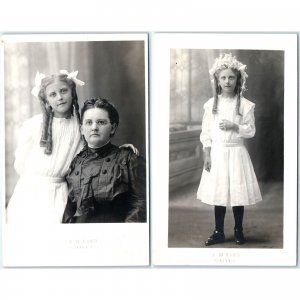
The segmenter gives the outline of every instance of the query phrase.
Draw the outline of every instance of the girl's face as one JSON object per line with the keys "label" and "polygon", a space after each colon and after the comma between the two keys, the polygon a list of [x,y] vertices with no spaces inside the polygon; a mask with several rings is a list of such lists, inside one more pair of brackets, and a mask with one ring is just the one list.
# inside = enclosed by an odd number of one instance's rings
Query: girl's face
{"label": "girl's face", "polygon": [[221,70],[218,77],[218,84],[221,86],[222,90],[222,94],[229,95],[234,95],[235,88],[237,83],[237,77],[235,73],[232,69],[223,69],[225,70]]}
{"label": "girl's face", "polygon": [[116,128],[116,124],[111,124],[108,113],[107,111],[101,108],[92,108],[85,111],[82,117],[83,118],[81,128],[81,132],[84,136],[87,143],[90,148],[99,148],[106,144],[110,140],[111,136],[115,133]]}
{"label": "girl's face", "polygon": [[70,117],[71,113],[72,106],[73,100],[72,95],[72,91],[69,85],[66,83],[62,81],[54,81],[53,83],[48,85],[45,90],[46,98],[48,102],[52,108],[54,113],[54,117],[61,118],[65,118]]}

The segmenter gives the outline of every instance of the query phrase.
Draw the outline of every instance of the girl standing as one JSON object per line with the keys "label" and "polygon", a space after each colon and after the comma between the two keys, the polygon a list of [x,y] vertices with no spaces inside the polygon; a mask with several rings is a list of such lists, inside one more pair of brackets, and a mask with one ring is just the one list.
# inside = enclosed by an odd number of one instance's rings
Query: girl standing
{"label": "girl standing", "polygon": [[15,161],[14,165],[16,170],[20,176],[7,208],[7,222],[10,224],[57,224],[61,223],[64,209],[67,201],[68,189],[64,178],[72,160],[82,147],[81,137],[79,129],[80,118],[79,113],[78,99],[76,91],[76,85],[83,85],[84,83],[76,78],[78,72],[69,73],[65,71],[60,71],[60,73],[55,75],[47,76],[38,72],[35,79],[36,86],[32,89],[32,94],[39,99],[41,106],[42,114],[33,117],[25,122],[22,127],[18,139],[18,144],[15,155]]}
{"label": "girl standing", "polygon": [[247,73],[245,72],[246,66],[240,62],[230,54],[223,54],[217,59],[209,72],[214,86],[214,97],[208,100],[204,105],[204,114],[202,124],[202,131],[200,136],[200,140],[203,145],[204,155],[204,166],[202,176],[196,197],[203,202],[214,206],[215,224],[215,229],[212,235],[208,239],[205,244],[207,246],[225,241],[224,228],[224,221],[227,205],[232,207],[235,222],[234,231],[234,236],[236,244],[243,244],[245,240],[243,233],[243,226],[244,206],[254,204],[262,200],[260,191],[250,157],[243,143],[244,138],[252,138],[255,134],[254,104],[242,96],[246,86]]}

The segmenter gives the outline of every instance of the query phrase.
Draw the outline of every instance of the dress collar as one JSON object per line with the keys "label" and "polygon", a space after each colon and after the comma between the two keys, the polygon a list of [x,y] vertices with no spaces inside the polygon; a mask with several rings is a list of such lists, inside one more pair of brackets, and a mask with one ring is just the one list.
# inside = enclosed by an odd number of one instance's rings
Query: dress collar
{"label": "dress collar", "polygon": [[225,103],[235,103],[237,99],[237,95],[236,95],[233,97],[224,97],[221,95],[219,95],[219,100],[220,100]]}
{"label": "dress collar", "polygon": [[101,157],[104,157],[110,153],[114,147],[109,141],[108,143],[103,146],[99,148],[93,148],[87,147],[88,155],[91,155],[96,154]]}

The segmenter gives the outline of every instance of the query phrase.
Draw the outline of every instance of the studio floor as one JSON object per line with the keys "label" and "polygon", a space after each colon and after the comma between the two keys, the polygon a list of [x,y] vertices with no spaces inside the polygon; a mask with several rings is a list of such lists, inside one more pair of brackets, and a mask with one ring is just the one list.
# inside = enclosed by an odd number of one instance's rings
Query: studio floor
{"label": "studio floor", "polygon": [[[260,185],[263,201],[255,205],[245,207],[244,224],[243,224],[246,241],[244,245],[238,246],[234,243],[233,230],[234,224],[234,220],[231,208],[228,206],[225,218],[225,227],[224,229],[226,238],[224,243],[210,246],[212,248],[231,248],[235,247],[240,248],[283,248],[283,182],[269,182],[267,183],[260,183]],[[191,184],[170,193],[169,206],[169,247],[183,248],[199,248],[206,247],[204,244],[207,238],[212,234],[214,227],[214,215],[213,206],[204,204],[196,199],[196,195],[198,184]]]}

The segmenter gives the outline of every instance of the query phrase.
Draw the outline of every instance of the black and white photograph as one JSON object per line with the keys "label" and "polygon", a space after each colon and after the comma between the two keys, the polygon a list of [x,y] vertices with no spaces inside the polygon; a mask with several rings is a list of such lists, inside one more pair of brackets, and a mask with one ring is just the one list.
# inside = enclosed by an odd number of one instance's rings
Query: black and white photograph
{"label": "black and white photograph", "polygon": [[[296,145],[297,135],[290,141],[291,135],[289,121],[296,122],[297,93],[295,87],[290,85],[291,80],[297,81],[296,68],[290,65],[289,58],[297,65],[297,54],[288,55],[290,49],[281,45],[273,46],[274,37],[270,35],[264,38],[271,44],[261,43],[260,35],[248,37],[246,44],[240,43],[230,35],[217,36],[211,35],[206,45],[206,35],[197,36],[202,47],[196,47],[195,39],[183,37],[182,47],[177,47],[178,41],[170,42],[168,64],[168,76],[165,82],[169,98],[168,112],[169,116],[168,133],[165,129],[165,138],[168,142],[168,174],[164,174],[168,187],[165,192],[165,227],[164,246],[171,252],[189,249],[194,252],[199,250],[206,254],[201,258],[200,251],[197,260],[204,264],[236,265],[243,264],[269,264],[269,262],[254,258],[251,254],[245,255],[246,251],[273,250],[268,253],[278,253],[287,249],[293,253],[286,261],[290,264],[296,264],[296,211],[297,195],[296,168],[287,172],[293,152],[296,160],[296,154],[289,143]],[[288,40],[293,44],[293,36],[276,36]],[[285,189],[291,182],[293,187],[288,189],[292,196],[287,196]],[[294,206],[294,211],[287,213],[287,203]],[[191,262],[183,257],[178,259],[177,263]],[[294,114],[286,114],[292,105],[295,110]],[[297,42],[294,36],[294,47]],[[245,47],[253,41],[249,48]]]}
{"label": "black and white photograph", "polygon": [[[299,145],[300,2],[293,0],[265,1],[247,0],[127,1],[115,0],[57,1],[43,2],[35,0],[19,1],[2,1],[0,12],[0,157],[1,162],[0,191],[0,298],[6,300],[24,299],[37,300],[81,300],[86,297],[90,300],[216,299],[229,300],[240,296],[245,300],[298,298],[300,267]],[[146,175],[146,186],[134,186],[141,197],[125,203],[121,210],[102,201],[116,187],[122,191],[117,198],[129,200],[132,194],[123,191],[133,185],[114,185],[115,180],[131,176],[135,167]],[[52,75],[63,86],[64,98],[72,91],[72,106],[61,113],[46,102],[47,81]],[[93,150],[100,131],[111,139],[99,156]],[[73,121],[74,131],[63,138],[56,129]],[[127,155],[127,164],[111,161],[110,149],[116,154]],[[28,150],[29,134],[36,139],[34,152],[28,155],[23,152]],[[41,175],[47,166],[53,167],[43,182]],[[239,177],[246,168],[252,179]],[[109,113],[101,108],[104,103],[113,110]],[[96,125],[93,118],[101,113],[101,119]],[[233,186],[231,174],[239,186],[238,190]],[[46,185],[58,188],[45,191]],[[35,187],[28,178],[34,176]],[[208,132],[214,119],[213,132]],[[33,122],[39,122],[40,132]],[[31,174],[26,179],[24,172]]]}
{"label": "black and white photograph", "polygon": [[[3,216],[4,224],[4,265],[11,266],[110,265],[147,265],[149,257],[148,166],[148,55],[147,34],[124,35],[103,35],[60,35],[4,36],[5,158],[5,207]],[[54,253],[49,255],[51,248]]]}

